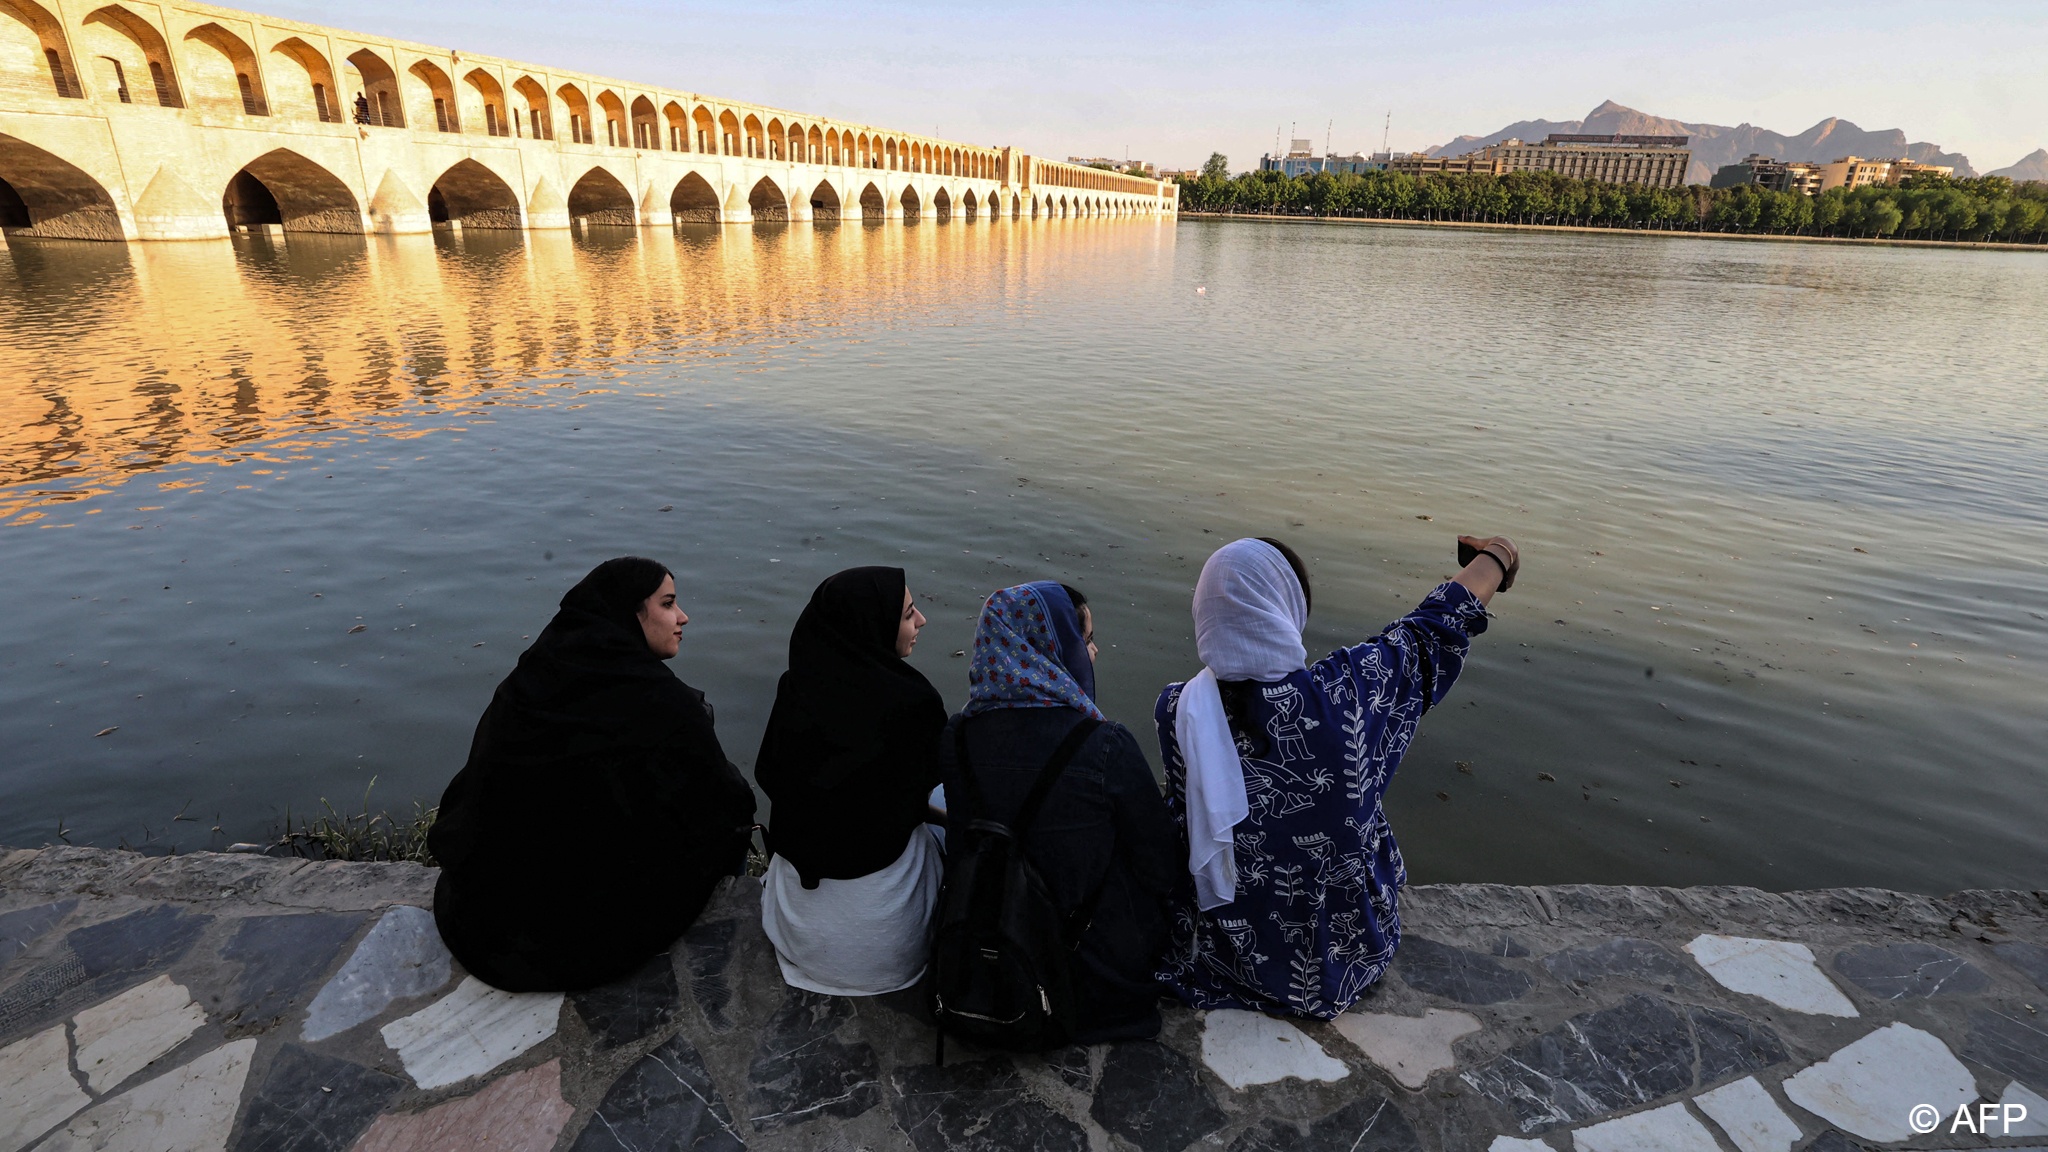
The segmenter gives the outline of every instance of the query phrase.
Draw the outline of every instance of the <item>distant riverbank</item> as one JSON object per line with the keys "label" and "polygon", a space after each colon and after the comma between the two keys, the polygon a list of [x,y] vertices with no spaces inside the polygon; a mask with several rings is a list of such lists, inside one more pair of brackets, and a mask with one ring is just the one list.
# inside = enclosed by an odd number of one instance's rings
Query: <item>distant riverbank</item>
{"label": "distant riverbank", "polygon": [[1183,219],[1223,219],[1292,224],[1359,225],[1417,228],[1450,228],[1454,229],[1697,238],[1759,242],[1789,242],[1832,245],[1935,248],[2048,252],[2048,246],[2020,243],[1833,237],[1725,232],[1721,231],[1607,227],[1574,225],[1530,224],[1360,217],[1341,217],[1182,210],[1178,215]]}

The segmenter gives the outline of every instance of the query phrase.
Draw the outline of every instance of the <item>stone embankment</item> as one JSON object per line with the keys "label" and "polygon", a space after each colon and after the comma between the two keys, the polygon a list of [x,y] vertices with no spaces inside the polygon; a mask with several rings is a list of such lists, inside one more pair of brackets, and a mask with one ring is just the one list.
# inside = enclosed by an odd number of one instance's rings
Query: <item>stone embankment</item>
{"label": "stone embankment", "polygon": [[1179,214],[1182,219],[1255,221],[1282,224],[1401,227],[1592,234],[1614,236],[1679,238],[1830,245],[1941,248],[2048,252],[2048,245],[2010,242],[1925,240],[1884,237],[1853,237],[1724,232],[1688,229],[1627,228],[1594,226],[1518,223],[1503,221],[1471,221],[1226,212],[1182,210]]}
{"label": "stone embankment", "polygon": [[[758,924],[753,882],[735,879],[676,948],[619,985],[568,996],[500,994],[465,976],[440,945],[428,911],[435,874],[419,865],[326,863],[211,854],[166,858],[84,849],[0,852],[0,1151],[285,1149],[319,1152],[449,1149],[902,1152],[1391,1152],[1409,1149],[1503,1152],[2048,1147],[2048,893],[1968,892],[1941,899],[1864,889],[1778,894],[1735,888],[1420,886],[1405,896],[1408,938],[1390,977],[1336,1023],[1291,1024],[1248,1013],[1169,1011],[1161,1040],[1019,1057],[952,1047],[940,1068],[914,994],[850,1001],[787,990]],[[1939,1115],[1932,1133],[1914,1134],[1916,1104]]]}

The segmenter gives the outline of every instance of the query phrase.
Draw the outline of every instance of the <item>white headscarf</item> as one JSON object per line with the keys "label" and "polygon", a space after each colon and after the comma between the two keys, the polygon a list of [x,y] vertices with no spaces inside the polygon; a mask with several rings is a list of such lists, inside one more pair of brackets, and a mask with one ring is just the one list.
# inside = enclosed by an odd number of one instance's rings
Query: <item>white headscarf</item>
{"label": "white headscarf", "polygon": [[1234,901],[1237,887],[1233,828],[1250,814],[1243,770],[1218,689],[1218,680],[1278,681],[1305,665],[1302,631],[1308,614],[1302,585],[1282,552],[1258,539],[1239,539],[1216,551],[1205,564],[1192,598],[1197,647],[1206,668],[1184,686],[1178,702],[1175,733],[1186,768],[1186,803],[1190,848],[1189,867],[1196,885],[1199,906],[1206,911]]}

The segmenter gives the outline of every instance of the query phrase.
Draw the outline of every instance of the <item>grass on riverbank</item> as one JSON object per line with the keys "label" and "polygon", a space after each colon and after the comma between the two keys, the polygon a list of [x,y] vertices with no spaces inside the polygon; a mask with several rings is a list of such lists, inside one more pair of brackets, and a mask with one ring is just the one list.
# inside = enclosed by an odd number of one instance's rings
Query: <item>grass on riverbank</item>
{"label": "grass on riverbank", "polygon": [[372,861],[409,861],[429,865],[435,864],[426,840],[438,813],[438,807],[429,808],[415,799],[411,816],[371,811],[370,798],[376,783],[374,776],[364,794],[361,812],[342,813],[323,797],[320,816],[297,820],[288,808],[284,816],[282,829],[265,847],[265,854],[321,860]]}

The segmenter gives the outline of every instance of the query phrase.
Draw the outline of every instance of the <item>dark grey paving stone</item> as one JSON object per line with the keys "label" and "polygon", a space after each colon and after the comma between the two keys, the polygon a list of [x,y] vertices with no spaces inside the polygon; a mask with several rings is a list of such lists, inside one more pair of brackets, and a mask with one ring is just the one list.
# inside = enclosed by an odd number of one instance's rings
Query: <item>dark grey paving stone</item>
{"label": "dark grey paving stone", "polygon": [[1970,1027],[1960,1054],[1965,1058],[2019,1081],[2037,1093],[2048,1094],[2048,1029],[2037,1016],[2013,1014],[1997,1010],[1979,1009],[1971,1013]]}
{"label": "dark grey paving stone", "polygon": [[1056,1112],[1031,1093],[1007,1058],[948,1065],[915,1064],[898,1068],[892,1076],[894,1117],[918,1152],[1084,1152],[1089,1146],[1086,1129]]}
{"label": "dark grey paving stone", "polygon": [[1853,984],[1883,999],[1892,1000],[1983,992],[1991,985],[1988,976],[1964,958],[1929,944],[1906,942],[1893,944],[1857,946],[1837,953],[1832,962],[1834,969]]}
{"label": "dark grey paving stone", "polygon": [[762,1029],[762,1041],[749,1068],[751,1125],[757,1132],[771,1132],[823,1117],[847,1119],[860,1115],[882,1102],[878,1060],[870,1044],[845,1042],[835,1034],[854,1014],[848,1000],[791,988],[779,1010]]}
{"label": "dark grey paving stone", "polygon": [[735,1026],[727,1012],[734,995],[727,972],[733,956],[736,922],[730,919],[696,923],[683,937],[685,957],[690,973],[691,994],[714,1034],[724,1034]]}
{"label": "dark grey paving stone", "polygon": [[1410,1123],[1390,1101],[1382,1097],[1366,1095],[1307,1125],[1306,1129],[1287,1121],[1269,1118],[1248,1129],[1231,1144],[1228,1152],[1420,1152],[1422,1145]]}
{"label": "dark grey paving stone", "polygon": [[289,1044],[280,1049],[250,1104],[233,1147],[235,1152],[346,1152],[406,1086],[401,1078]]}
{"label": "dark grey paving stone", "polygon": [[1512,935],[1502,934],[1492,939],[1485,953],[1491,956],[1503,958],[1525,958],[1531,955],[1530,949]]}
{"label": "dark grey paving stone", "polygon": [[95,998],[90,977],[75,955],[66,950],[58,955],[30,967],[0,993],[0,1044],[5,1044],[39,1027],[48,1020],[85,1006]]}
{"label": "dark grey paving stone", "polygon": [[1107,1131],[1122,1136],[1144,1152],[1176,1152],[1223,1127],[1229,1121],[1202,1085],[1193,1064],[1180,1052],[1149,1040],[1115,1044],[1109,1048],[1090,1110],[1091,1117]]}
{"label": "dark grey paving stone", "polygon": [[216,1006],[216,1014],[231,1024],[246,1028],[263,1028],[311,1000],[324,976],[347,957],[346,946],[365,922],[364,914],[294,914],[245,918],[219,952],[224,959],[242,964],[241,970]]}
{"label": "dark grey paving stone", "polygon": [[1638,994],[1612,1007],[1580,1015],[1460,1076],[1468,1085],[1510,1113],[1524,1133],[1536,1133],[1642,1105],[1679,1092],[1785,1061],[1789,1057],[1780,1039],[1767,1028],[1730,1012],[1696,1007],[1681,1009],[1657,997]]}
{"label": "dark grey paving stone", "polygon": [[67,944],[99,991],[112,992],[134,976],[159,972],[183,957],[213,920],[211,916],[185,913],[168,905],[159,905],[109,921],[73,930],[67,937]]}
{"label": "dark grey paving stone", "polygon": [[740,1152],[746,1144],[736,1132],[722,1096],[714,1086],[698,1051],[680,1034],[633,1064],[608,1092],[571,1147],[571,1152]]}
{"label": "dark grey paving stone", "polygon": [[45,934],[76,906],[78,900],[72,899],[29,907],[0,915],[0,966],[4,966],[27,950],[35,940]]}
{"label": "dark grey paving stone", "polygon": [[636,1043],[672,1027],[680,1011],[679,989],[672,958],[666,951],[650,959],[640,970],[622,980],[571,995],[571,1005],[595,1038],[597,1050],[605,1051]]}
{"label": "dark grey paving stone", "polygon": [[2048,946],[2026,942],[2009,942],[1994,945],[1993,950],[2000,960],[2024,973],[2044,992],[2048,992]]}
{"label": "dark grey paving stone", "polygon": [[1838,1130],[1828,1129],[1804,1147],[1803,1152],[1870,1152],[1865,1146],[1855,1142]]}
{"label": "dark grey paving stone", "polygon": [[1409,935],[1403,939],[1392,967],[1402,980],[1417,991],[1467,1004],[1492,1004],[1519,998],[1530,990],[1534,982],[1527,974],[1503,965],[1489,955]]}
{"label": "dark grey paving stone", "polygon": [[1696,1043],[1698,1084],[1705,1087],[1787,1061],[1790,1056],[1780,1038],[1769,1028],[1729,1011],[1691,1005],[1687,1010]]}
{"label": "dark grey paving stone", "polygon": [[1561,980],[1582,983],[1608,978],[1627,978],[1660,985],[1698,985],[1699,969],[1675,951],[1659,943],[1637,938],[1623,937],[1562,951],[1544,957],[1542,963],[1551,974]]}
{"label": "dark grey paving stone", "polygon": [[1071,1046],[1043,1054],[1044,1062],[1054,1070],[1068,1087],[1084,1093],[1092,1093],[1094,1088],[1094,1074],[1092,1069],[1091,1050],[1085,1046]]}

